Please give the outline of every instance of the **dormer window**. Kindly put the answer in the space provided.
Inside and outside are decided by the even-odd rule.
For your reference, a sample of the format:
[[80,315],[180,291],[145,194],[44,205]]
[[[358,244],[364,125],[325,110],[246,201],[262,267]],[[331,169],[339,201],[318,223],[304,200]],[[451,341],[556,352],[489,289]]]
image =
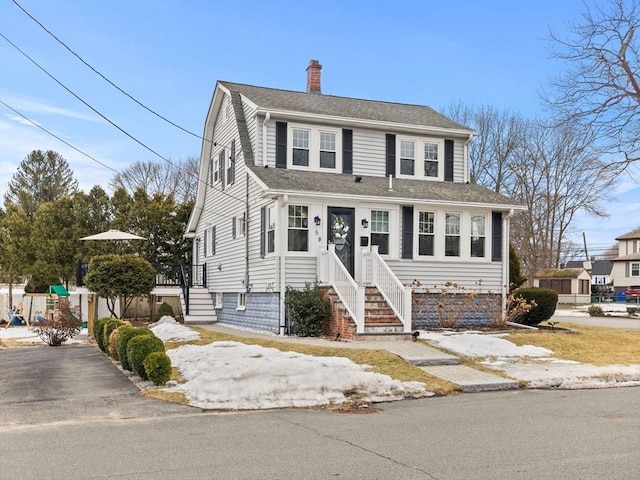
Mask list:
[[293,129],[293,165],[300,166],[309,166],[309,130]]
[[424,177],[438,177],[438,145],[434,143],[424,143]]
[[430,139],[410,138],[403,138],[398,139],[397,150],[399,154],[397,157],[399,163],[396,167],[400,177],[422,179],[443,180],[444,171],[440,161],[442,157],[444,149],[444,142]]
[[335,169],[336,165],[336,134],[331,132],[320,132],[320,168],[328,168]]
[[413,176],[415,173],[415,142],[411,141],[400,141],[400,171],[401,175],[409,175]]
[[341,151],[341,130],[298,125],[289,125],[288,130],[290,140],[287,153],[287,168],[297,168],[309,170],[335,171],[342,168]]

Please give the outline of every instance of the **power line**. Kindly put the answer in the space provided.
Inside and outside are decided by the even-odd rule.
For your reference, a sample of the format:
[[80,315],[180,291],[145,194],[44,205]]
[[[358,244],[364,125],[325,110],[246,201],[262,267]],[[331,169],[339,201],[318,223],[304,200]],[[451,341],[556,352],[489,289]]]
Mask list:
[[[0,31],[0,36],[13,47],[35,65],[43,72],[63,88],[74,97],[95,113],[121,132],[147,150],[174,167],[178,169],[180,168],[170,160],[166,158],[122,128],[88,103],[50,73],[27,54],[12,42],[3,34]],[[212,185],[210,187],[217,190],[221,193],[243,204],[245,203],[245,201],[223,190],[219,189]],[[198,175],[197,181],[209,185],[200,179]]]
[[38,20],[34,17],[15,0],[12,2],[25,13],[30,18],[59,43],[86,66],[121,93],[146,110],[164,121],[186,133],[206,142],[213,143],[212,141],[208,140],[193,132],[175,123],[149,107],[148,107],[133,96],[121,88],[99,71],[87,62],[64,42],[48,29]]
[[38,128],[42,130],[68,146],[95,162],[106,168],[114,173],[119,174],[120,172],[90,155],[76,147],[70,143],[64,140],[52,132],[40,125],[39,123],[32,120],[23,114],[0,99],[0,103]]
[[[122,173],[92,156],[76,147],[72,144],[61,138],[24,114],[2,100],[0,98],[0,103],[30,123],[58,140],[81,154],[111,171],[117,174]],[[221,215],[217,215],[223,219],[235,218],[235,216]],[[202,211],[204,212],[215,213],[211,211],[203,208]]]

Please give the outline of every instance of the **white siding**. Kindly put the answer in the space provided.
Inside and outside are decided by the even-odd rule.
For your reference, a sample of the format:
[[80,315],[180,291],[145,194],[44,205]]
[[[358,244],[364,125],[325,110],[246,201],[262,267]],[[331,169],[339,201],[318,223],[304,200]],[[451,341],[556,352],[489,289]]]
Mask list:
[[454,182],[464,182],[464,142],[458,139],[454,139]]
[[258,126],[256,117],[255,112],[256,112],[256,108],[250,105],[245,102],[242,103],[245,118],[250,140],[254,156],[254,162],[259,165],[261,161],[261,145],[257,141],[258,134],[257,132]]
[[501,262],[481,263],[471,264],[464,262],[393,260],[387,260],[387,263],[402,283],[406,285],[412,284],[414,280],[418,280],[424,287],[433,290],[437,290],[446,282],[453,282],[462,285],[465,289],[472,290],[478,289],[478,283],[481,282],[482,291],[496,293],[501,292]]
[[353,171],[354,175],[376,176],[385,176],[386,154],[385,150],[386,146],[385,133],[380,131],[359,129],[353,129]]
[[306,282],[313,283],[317,280],[317,275],[316,271],[317,265],[317,260],[315,256],[290,256],[286,258],[286,285],[295,288],[303,288]]

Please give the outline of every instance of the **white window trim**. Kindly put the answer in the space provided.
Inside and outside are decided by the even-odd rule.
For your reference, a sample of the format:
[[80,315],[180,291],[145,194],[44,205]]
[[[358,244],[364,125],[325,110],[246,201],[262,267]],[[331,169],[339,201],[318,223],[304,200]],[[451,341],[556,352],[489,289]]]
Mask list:
[[[398,178],[417,179],[435,181],[444,181],[444,140],[431,138],[402,136],[396,136],[396,170]],[[434,144],[438,146],[438,176],[426,176],[424,173],[424,164],[425,160],[424,155],[424,144]],[[414,142],[414,175],[401,174],[401,141]]]
[[240,310],[242,311],[246,310],[246,293],[242,292],[238,292],[237,295],[237,305],[236,310]]
[[[309,223],[313,220],[309,218],[311,208],[307,205],[302,204],[298,203],[290,203],[285,205],[286,219],[285,217],[286,231],[285,249],[288,255],[294,255],[303,254],[305,255],[312,254],[311,239],[311,232]],[[305,207],[307,210],[307,227],[289,227],[289,207]],[[290,230],[298,230],[307,232],[307,250],[289,250],[289,242],[288,242]]]
[[[287,169],[306,170],[328,172],[342,172],[342,130],[338,128],[322,127],[318,127],[301,124],[295,124],[289,123],[287,127],[288,131],[287,152]],[[309,165],[305,166],[293,165],[293,130],[305,130],[309,132]],[[320,133],[331,133],[335,135],[335,168],[320,168]]]
[[[485,259],[487,255],[489,247],[487,239],[488,223],[488,218],[487,214],[478,212],[467,212],[467,222],[469,227],[468,238],[469,243],[468,254],[471,259]],[[477,216],[484,218],[484,231],[483,235],[478,235],[478,237],[484,239],[483,252],[483,256],[472,256],[472,251],[471,253],[473,235],[472,228],[472,219]]]
[[373,225],[372,224],[373,220],[372,215],[372,211],[384,211],[389,213],[389,254],[380,254],[382,258],[397,259],[399,255],[399,247],[401,240],[401,232],[399,231],[398,218],[398,208],[387,205],[381,205],[379,206],[371,207],[367,213],[367,217],[369,221],[369,225],[368,232],[370,245],[374,245],[371,242],[371,234],[374,233],[372,229]]
[[[278,238],[277,234],[278,228],[278,209],[276,204],[272,204],[267,206],[265,214],[266,215],[265,222],[265,244],[264,248],[265,256],[276,255],[279,249],[278,246]],[[273,251],[269,252],[269,232],[273,230],[274,236],[274,240]],[[271,213],[273,211],[273,227],[271,230],[269,222]]]
[[[416,232],[415,238],[414,259],[424,259],[431,260],[438,257],[438,248],[440,243],[439,238],[440,232],[438,222],[438,212],[434,209],[419,208],[415,209],[414,232]],[[419,253],[420,229],[420,213],[433,213],[433,255],[424,255]],[[431,234],[423,234],[427,236]]]
[[[629,277],[631,278],[635,278],[640,277],[640,262],[630,262],[629,265]],[[638,269],[638,275],[634,275],[633,272],[633,265],[638,265],[637,271]]]
[[222,309],[223,305],[223,293],[221,292],[215,292],[214,297],[215,304],[214,308],[217,309]]

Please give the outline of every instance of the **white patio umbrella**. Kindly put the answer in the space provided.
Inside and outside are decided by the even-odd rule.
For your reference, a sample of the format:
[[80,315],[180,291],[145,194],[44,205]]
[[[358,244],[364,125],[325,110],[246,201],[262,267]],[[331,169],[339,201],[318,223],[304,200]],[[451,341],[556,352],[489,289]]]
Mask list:
[[110,229],[110,230],[96,234],[81,238],[80,238],[81,241],[90,240],[146,240],[146,238],[136,235],[125,232],[115,229]]

